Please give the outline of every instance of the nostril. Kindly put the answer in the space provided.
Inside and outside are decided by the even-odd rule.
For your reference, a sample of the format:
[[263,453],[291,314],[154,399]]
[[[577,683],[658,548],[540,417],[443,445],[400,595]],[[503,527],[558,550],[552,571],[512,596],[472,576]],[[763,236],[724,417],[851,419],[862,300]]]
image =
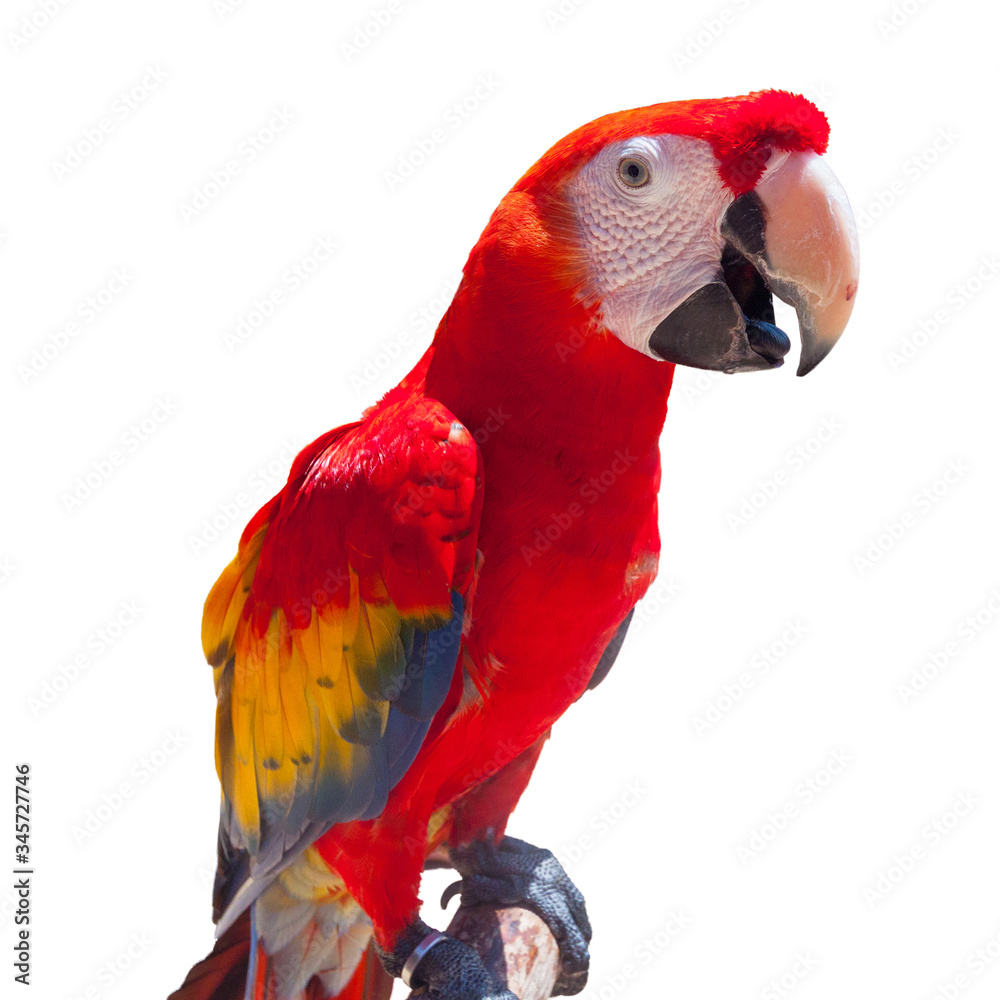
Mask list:
[[781,364],[784,357],[790,349],[791,345],[789,338],[777,327],[772,324],[759,320],[747,318],[746,327],[746,337],[751,347],[755,352],[773,363],[775,367]]

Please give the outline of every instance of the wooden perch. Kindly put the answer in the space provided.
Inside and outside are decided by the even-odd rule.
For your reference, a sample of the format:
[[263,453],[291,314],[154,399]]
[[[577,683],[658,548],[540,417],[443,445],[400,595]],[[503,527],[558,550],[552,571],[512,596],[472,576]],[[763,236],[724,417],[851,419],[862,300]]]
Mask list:
[[545,922],[534,913],[521,908],[495,909],[487,905],[469,906],[462,905],[446,930],[448,934],[471,946],[478,952],[498,983],[504,985],[521,1000],[548,1000],[559,972],[559,953],[557,943]]
[[[475,949],[498,983],[511,991],[521,1000],[549,1000],[559,972],[560,963],[557,943],[545,922],[533,912],[520,908],[495,909],[487,905],[467,906],[461,905],[447,929],[446,933]],[[372,980],[367,981],[367,994],[375,1000],[389,1000],[394,981],[375,959],[371,967]],[[410,994],[410,998],[419,998],[426,993],[426,988],[420,987]]]

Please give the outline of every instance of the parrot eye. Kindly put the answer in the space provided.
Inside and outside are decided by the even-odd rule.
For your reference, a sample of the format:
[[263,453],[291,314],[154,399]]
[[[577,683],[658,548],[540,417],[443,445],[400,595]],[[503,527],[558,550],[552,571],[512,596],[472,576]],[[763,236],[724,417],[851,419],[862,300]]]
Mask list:
[[650,181],[650,170],[645,162],[635,157],[625,157],[619,162],[618,171],[619,178],[627,187],[637,188],[645,186]]

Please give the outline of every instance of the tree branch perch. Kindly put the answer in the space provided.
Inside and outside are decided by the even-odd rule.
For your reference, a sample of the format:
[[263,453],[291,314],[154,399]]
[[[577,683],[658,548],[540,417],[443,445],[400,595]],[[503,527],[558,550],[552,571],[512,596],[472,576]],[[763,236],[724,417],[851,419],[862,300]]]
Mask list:
[[[559,950],[553,935],[544,921],[533,912],[520,908],[495,909],[487,905],[466,906],[462,904],[447,929],[447,933],[475,949],[496,980],[522,1000],[548,1000],[559,973]],[[423,991],[418,989],[411,995],[418,998]]]

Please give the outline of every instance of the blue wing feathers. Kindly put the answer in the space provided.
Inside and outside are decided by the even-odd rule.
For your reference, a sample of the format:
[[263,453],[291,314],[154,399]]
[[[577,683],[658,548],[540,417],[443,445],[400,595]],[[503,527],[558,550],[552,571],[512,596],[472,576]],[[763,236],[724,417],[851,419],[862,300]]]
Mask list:
[[412,641],[407,643],[407,663],[404,683],[400,692],[391,704],[402,713],[415,719],[430,720],[440,708],[450,687],[458,656],[464,619],[464,601],[460,594],[452,592],[452,617],[443,627],[429,632],[414,630]]

